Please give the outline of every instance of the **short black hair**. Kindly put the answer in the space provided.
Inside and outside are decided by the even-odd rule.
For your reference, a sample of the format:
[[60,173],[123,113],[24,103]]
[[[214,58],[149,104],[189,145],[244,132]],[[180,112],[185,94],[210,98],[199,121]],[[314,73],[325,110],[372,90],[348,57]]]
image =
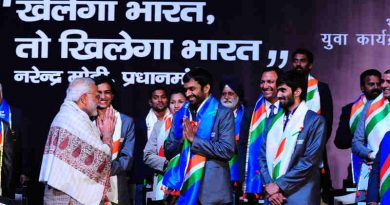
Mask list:
[[366,77],[369,76],[375,76],[379,78],[379,79],[383,78],[381,76],[381,72],[375,69],[368,69],[361,73],[360,78],[360,86],[364,86],[365,82],[364,82]]
[[95,81],[95,85],[97,86],[101,84],[106,83],[110,85],[111,90],[112,94],[116,94],[115,84],[114,82],[109,76],[101,75],[102,76],[98,76],[93,79]]
[[[183,76],[183,82],[186,83],[190,81],[192,79],[196,81],[200,84],[202,88],[208,84],[211,86],[209,87],[212,88],[213,83],[213,79],[211,74],[206,70],[202,68],[198,67],[196,67],[192,69]],[[210,90],[211,93],[211,89]]]
[[284,84],[291,88],[292,92],[296,91],[299,87],[302,91],[300,97],[301,100],[305,100],[306,99],[307,85],[306,76],[302,73],[298,71],[294,70],[289,70],[281,75],[277,80],[277,86]]
[[149,100],[151,100],[154,92],[158,90],[163,90],[168,99],[169,99],[168,92],[166,88],[167,87],[165,87],[162,85],[156,85],[152,87],[149,92]]
[[293,52],[292,59],[290,60],[294,61],[294,58],[296,54],[301,54],[305,55],[308,59],[308,62],[311,64],[313,64],[314,60],[314,57],[312,52],[304,48],[299,48]]
[[385,71],[384,74],[390,74],[390,69],[389,69]]
[[181,86],[177,86],[173,87],[170,91],[169,98],[174,94],[181,94],[185,97],[186,97],[185,93],[185,89]]
[[267,68],[263,68],[260,76],[260,79],[262,75],[267,72],[272,72],[272,71],[276,73],[278,78],[279,78],[279,77],[282,73],[283,72],[280,68],[276,67],[265,67]]

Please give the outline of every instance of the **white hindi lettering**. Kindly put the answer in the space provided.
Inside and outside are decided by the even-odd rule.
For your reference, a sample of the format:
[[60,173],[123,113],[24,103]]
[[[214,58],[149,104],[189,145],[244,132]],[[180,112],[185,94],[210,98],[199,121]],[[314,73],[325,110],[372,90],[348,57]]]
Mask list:
[[386,34],[387,30],[385,29],[384,28],[380,34],[356,34],[356,39],[358,43],[362,45],[366,45],[371,44],[369,45],[373,46],[377,44],[384,46],[390,46],[390,34]]
[[15,38],[15,42],[20,44],[16,46],[16,55],[21,58],[30,58],[28,57],[35,58],[48,58],[48,45],[51,40],[52,39],[48,38],[46,34],[40,30],[39,30],[35,33],[40,37],[38,38]]
[[56,84],[61,83],[62,81],[61,74],[62,76],[63,71],[40,71],[36,66],[32,66],[32,71],[25,71],[15,70],[14,73],[14,80],[18,82],[24,81],[24,83],[28,83],[30,82],[36,84],[40,83],[41,82],[45,82],[50,81],[50,85],[52,86]]
[[186,68],[184,73],[178,72],[122,72],[122,80],[124,81],[123,86],[126,87],[129,85],[136,84],[145,84],[147,85],[152,84],[152,85],[157,83],[160,84],[166,84],[166,85],[182,83],[182,77],[183,77],[185,73],[189,72],[190,68]]
[[17,0],[15,5],[24,5],[24,9],[21,9],[16,11],[20,19],[26,22],[32,22],[44,20],[45,21],[53,20],[58,21],[64,21],[68,16],[68,20],[72,21],[76,21],[78,18],[83,19],[90,19],[94,17],[97,12],[97,17],[98,21],[115,21],[115,8],[118,3],[117,1],[89,1],[67,0],[56,1],[46,0],[35,1]]
[[[122,72],[122,80],[124,81],[123,86],[125,87],[132,84],[143,84],[147,85],[160,84],[164,84],[168,85],[175,84],[183,84],[182,77],[183,79],[184,74],[190,71],[190,68],[185,68],[184,72]],[[14,70],[14,81],[19,82],[38,84],[44,82],[50,82],[51,86],[62,83],[62,75],[65,71],[43,71],[39,70],[35,65],[30,68],[33,70]],[[77,78],[82,78],[84,77],[93,78],[104,75],[108,76],[110,73],[105,66],[97,66],[94,71],[89,70],[87,67],[83,66],[80,71],[67,71],[67,81],[70,82]]]
[[95,71],[89,71],[88,68],[87,68],[83,66],[81,69],[83,70],[81,71],[68,71],[68,82],[72,82],[73,80],[77,78],[81,78],[85,77],[94,78],[103,75],[107,76],[111,73],[107,70],[107,68],[103,66],[97,66]]
[[[126,4],[128,9],[126,13],[126,18],[132,21],[136,20],[140,18],[142,13],[144,17],[144,21],[149,22],[160,22],[164,20],[170,22],[174,23],[179,22],[202,22],[205,20],[203,11],[205,6],[206,6],[206,2],[164,2],[144,1],[141,6],[139,2],[131,1]],[[207,17],[209,19],[213,19],[212,14]]]
[[332,50],[334,46],[333,47],[333,43],[337,44],[338,45],[347,45],[347,40],[348,34],[321,34],[322,38],[322,42],[326,44],[324,47],[324,48],[328,50]]
[[181,53],[183,58],[187,59],[191,59],[195,57],[196,53],[200,53],[200,60],[217,60],[221,58],[226,61],[234,61],[238,59],[240,60],[247,61],[251,60],[254,61],[259,61],[260,57],[260,46],[262,43],[262,41],[240,40],[198,40],[197,43],[192,40],[186,40],[182,42],[183,48]]
[[158,59],[170,60],[170,50],[173,40],[169,39],[132,39],[125,31],[121,31],[119,34],[123,39],[96,39],[88,38],[88,34],[84,31],[75,29],[70,29],[62,32],[59,41],[61,44],[61,58],[68,58],[70,54],[74,58],[79,60],[102,59],[104,58],[112,61],[120,59],[121,60],[130,60],[133,56],[141,58],[148,57],[153,50],[153,59],[160,60]]
[[[370,43],[371,42],[372,47],[374,44],[374,39],[373,41],[374,36],[369,34],[356,34],[357,38],[357,42],[362,45],[365,45]],[[368,37],[369,35],[371,38],[371,39]]]

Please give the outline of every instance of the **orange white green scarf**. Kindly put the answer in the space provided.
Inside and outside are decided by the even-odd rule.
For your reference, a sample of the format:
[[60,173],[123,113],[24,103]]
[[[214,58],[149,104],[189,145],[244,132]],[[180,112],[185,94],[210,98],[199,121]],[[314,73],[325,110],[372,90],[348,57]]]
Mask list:
[[318,80],[313,77],[313,76],[309,74],[308,79],[308,83],[306,99],[306,104],[309,110],[311,110],[317,113],[318,114],[320,114],[321,110],[320,97],[320,95],[318,87]]
[[[361,114],[365,104],[366,104],[367,100],[364,94],[361,94],[358,98],[353,104],[351,108],[350,118],[349,123],[352,136],[355,133],[356,127],[361,116]],[[352,169],[353,183],[357,185],[359,178],[362,164],[362,160],[358,155],[351,153],[351,161],[352,161],[351,165]]]
[[[158,156],[163,157],[165,157],[164,150],[164,143],[168,136],[172,125],[172,114],[167,115],[163,118],[164,122],[157,138],[157,146]],[[155,200],[163,200],[165,192],[164,194],[165,187],[162,183],[163,179],[163,175],[158,173],[154,180],[155,185],[154,189],[155,195]]]
[[266,146],[266,154],[268,170],[271,176],[274,180],[278,178],[286,173],[291,160],[292,155],[296,144],[299,133],[302,131],[304,119],[308,110],[306,103],[302,101],[294,113],[286,126],[284,132],[283,129],[284,119],[287,115],[278,113],[272,122],[271,127],[267,135]]
[[[378,152],[381,141],[385,134],[389,130],[390,124],[390,105],[388,100],[384,97],[382,92],[378,97],[374,99],[369,108],[365,117],[365,134],[367,141],[367,145],[370,150],[372,150],[374,155]],[[366,164],[362,164],[361,172],[358,184],[358,190],[367,190],[368,181],[368,177],[371,170],[371,166]]]

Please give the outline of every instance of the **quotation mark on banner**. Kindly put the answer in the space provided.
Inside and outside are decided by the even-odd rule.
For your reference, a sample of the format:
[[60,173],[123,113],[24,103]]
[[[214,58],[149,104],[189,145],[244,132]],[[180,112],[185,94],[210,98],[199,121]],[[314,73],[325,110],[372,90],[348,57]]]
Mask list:
[[3,0],[3,2],[2,6],[5,7],[10,7],[11,5],[11,0]]
[[[270,67],[275,66],[276,61],[278,56],[278,51],[276,50],[270,50],[268,54],[268,58],[270,61],[267,67]],[[279,68],[283,68],[287,63],[288,57],[288,50],[281,50],[279,54],[279,58],[281,61],[281,62],[278,66]]]

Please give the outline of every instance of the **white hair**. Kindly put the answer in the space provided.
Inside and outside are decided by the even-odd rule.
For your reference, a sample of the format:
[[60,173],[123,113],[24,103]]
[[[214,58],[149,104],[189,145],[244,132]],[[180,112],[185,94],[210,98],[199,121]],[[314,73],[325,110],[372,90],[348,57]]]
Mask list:
[[95,82],[90,78],[77,78],[70,83],[66,91],[66,96],[65,101],[70,101],[77,102],[82,95],[88,93],[90,90],[91,85],[95,85]]

